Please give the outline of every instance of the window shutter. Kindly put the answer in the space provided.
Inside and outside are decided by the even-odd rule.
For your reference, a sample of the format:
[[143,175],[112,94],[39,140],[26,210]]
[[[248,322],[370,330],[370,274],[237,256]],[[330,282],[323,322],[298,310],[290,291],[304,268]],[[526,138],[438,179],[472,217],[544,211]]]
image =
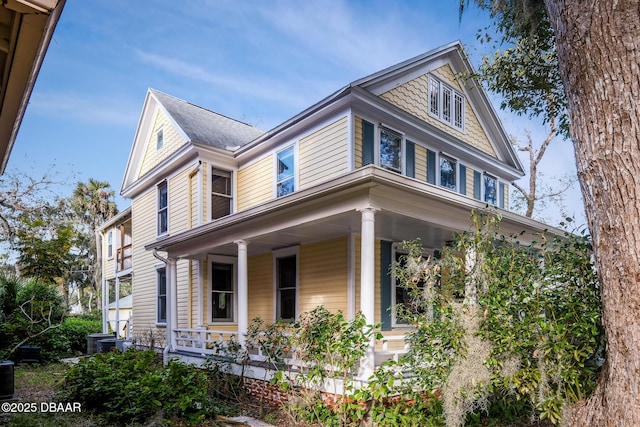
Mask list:
[[405,158],[406,166],[406,176],[413,178],[415,178],[415,144],[410,141],[406,141],[406,160]]
[[461,164],[459,166],[459,192],[464,195],[468,194],[467,193],[466,184],[466,166],[465,166]]
[[362,122],[363,145],[362,150],[362,165],[365,166],[374,163],[374,125],[364,120]]
[[427,150],[427,182],[431,184],[436,184],[436,153],[430,150]]
[[392,330],[392,324],[391,320],[392,288],[390,267],[392,260],[392,242],[383,240],[381,243],[381,266],[380,271],[381,276],[380,280],[381,290],[380,294],[381,302],[381,314],[380,312],[381,326],[381,330]]
[[482,175],[479,171],[474,171],[474,198],[478,199],[479,201],[481,198],[481,191],[482,179]]
[[505,188],[506,188],[504,183],[500,182],[499,185],[499,196],[498,194],[499,200],[499,207],[504,209],[505,207]]

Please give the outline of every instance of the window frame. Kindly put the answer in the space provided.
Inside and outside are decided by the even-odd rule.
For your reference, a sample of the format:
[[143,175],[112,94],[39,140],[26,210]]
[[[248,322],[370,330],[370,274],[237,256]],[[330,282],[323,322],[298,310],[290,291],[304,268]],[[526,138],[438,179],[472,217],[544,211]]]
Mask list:
[[[461,132],[465,133],[465,109],[466,99],[465,95],[448,84],[429,74],[428,94],[429,106],[428,111],[431,116]],[[434,93],[437,89],[437,94]]]
[[[482,199],[484,202],[493,206],[499,206],[499,180],[496,176],[486,173],[483,173],[482,186]],[[493,202],[487,200],[487,180],[493,180],[494,184],[494,189],[495,195],[494,193],[495,201]]]
[[[285,322],[293,322],[298,318],[299,312],[299,299],[300,277],[299,260],[300,262],[299,251],[299,246],[292,247],[276,250],[272,252],[273,256],[273,273],[274,295],[274,319]],[[295,286],[291,287],[281,288],[279,285],[279,260],[288,258],[295,257]],[[283,319],[281,315],[281,306],[280,291],[285,290],[290,290],[292,289],[295,291],[294,316],[291,320],[291,318]]]
[[[208,318],[207,323],[210,325],[227,325],[236,324],[238,315],[237,311],[238,295],[237,279],[238,271],[238,262],[236,257],[216,255],[207,257],[208,279]],[[232,265],[233,271],[233,282],[232,291],[218,291],[232,294],[232,299],[231,318],[227,318],[216,320],[213,317],[213,295],[214,291],[213,286],[213,264]]]
[[[165,180],[158,184],[156,188],[156,201],[157,219],[156,230],[157,236],[162,236],[168,234],[169,226],[169,216],[168,212],[169,198],[169,193],[168,182]],[[163,188],[166,195],[166,201],[164,206],[162,206],[162,196]],[[164,216],[164,224],[165,230],[162,229],[162,219]]]
[[[283,197],[296,191],[298,186],[297,180],[297,176],[298,166],[297,161],[298,157],[296,148],[296,144],[292,144],[282,149],[277,151],[275,157],[275,197],[278,198]],[[292,164],[293,170],[290,177],[289,175],[284,179],[280,179],[280,175],[279,168],[280,163],[285,163],[280,160],[280,155],[291,149],[291,156],[293,159]],[[280,185],[288,181],[292,181],[291,190],[284,193],[280,193]]]
[[[404,176],[404,160],[403,156],[406,150],[404,134],[389,127],[382,124],[378,126],[378,165],[382,168],[399,174]],[[398,165],[397,169],[393,167],[388,167],[383,164],[382,158],[383,152],[382,148],[383,144],[383,140],[382,135],[383,133],[396,138],[399,140],[397,156]]]
[[[167,322],[167,307],[168,285],[167,269],[166,266],[156,267],[156,325],[161,326],[166,326]],[[161,318],[161,304],[164,303],[164,319]],[[164,293],[161,293],[161,284],[164,279]]]
[[157,129],[155,133],[156,139],[156,151],[157,151],[161,150],[164,146],[164,131],[162,126]]
[[[391,272],[391,305],[392,309],[390,310],[391,314],[391,328],[408,328],[412,327],[409,323],[399,322],[397,318],[396,307],[398,303],[397,298],[398,278]],[[392,263],[398,261],[399,256],[408,254],[408,252],[401,249],[402,243],[396,242],[392,244],[391,257]],[[423,253],[423,257],[433,257],[435,254],[435,249],[424,248]]]
[[[234,172],[213,166],[211,167],[210,188],[210,196],[209,213],[209,217],[211,221],[222,218],[232,214],[234,211],[234,199],[233,195],[234,193],[233,186],[234,184],[233,173]],[[228,194],[219,193],[214,191],[214,187],[213,182],[214,176],[222,176],[220,173],[228,174]],[[229,206],[227,214],[220,216],[214,218],[214,202],[213,204],[214,197],[228,199]]]
[[114,255],[113,248],[113,230],[109,230],[107,236],[107,259],[112,259]]
[[[458,166],[460,163],[458,159],[454,157],[444,153],[440,153],[438,157],[437,163],[438,173],[438,185],[441,187],[449,190],[458,192],[459,186],[459,170]],[[452,174],[454,182],[454,187],[443,185],[442,176],[442,160],[446,160],[454,163],[454,166]]]

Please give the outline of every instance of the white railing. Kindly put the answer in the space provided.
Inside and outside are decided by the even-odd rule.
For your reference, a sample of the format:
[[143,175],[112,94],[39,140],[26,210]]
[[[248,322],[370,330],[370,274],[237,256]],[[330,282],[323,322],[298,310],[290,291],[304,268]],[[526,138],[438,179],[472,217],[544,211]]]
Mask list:
[[205,329],[178,328],[173,330],[174,334],[174,346],[175,350],[196,353],[203,355],[215,355],[220,353],[222,349],[226,349],[231,342],[238,342],[238,333],[234,331],[221,331]]
[[[174,333],[174,350],[182,351],[204,355],[216,355],[227,356],[226,350],[230,343],[238,343],[238,331],[224,331],[205,329],[183,328],[175,328]],[[376,345],[375,358],[376,366],[389,359],[397,361],[408,351],[409,346],[404,335],[390,335],[377,340]],[[249,348],[248,355],[251,360],[257,362],[273,362],[268,355],[264,353],[261,346]],[[297,358],[295,349],[291,349],[285,356],[283,363],[289,366],[305,366],[304,361]]]
[[[376,362],[376,366],[380,365],[384,361],[392,359],[397,362],[404,354],[406,354],[409,348],[409,344],[405,339],[405,335],[393,335],[385,336],[376,342],[381,344],[381,349],[375,351]],[[402,343],[399,345],[394,343]]]

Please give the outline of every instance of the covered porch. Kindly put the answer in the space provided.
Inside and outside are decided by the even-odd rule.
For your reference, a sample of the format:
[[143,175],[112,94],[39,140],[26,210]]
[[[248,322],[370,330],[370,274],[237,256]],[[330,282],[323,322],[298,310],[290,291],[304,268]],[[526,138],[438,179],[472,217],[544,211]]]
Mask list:
[[[344,314],[349,320],[360,310],[370,324],[382,323],[384,338],[370,344],[369,350],[361,365],[360,377],[367,378],[376,366],[388,359],[398,359],[407,349],[404,336],[407,329],[395,324],[388,309],[394,302],[392,279],[388,272],[393,242],[420,239],[424,247],[437,251],[453,238],[454,233],[468,230],[472,225],[470,218],[473,209],[484,209],[484,204],[451,191],[396,174],[373,166],[368,166],[328,183],[284,197],[200,226],[180,234],[167,237],[146,247],[167,263],[167,354],[177,353],[187,357],[200,358],[217,355],[233,342],[244,346],[252,314],[262,298],[277,299],[276,272],[275,264],[262,275],[262,285],[254,280],[257,261],[293,248],[306,248],[326,242],[340,242],[335,251],[342,261],[336,268],[344,272],[339,297],[344,299]],[[206,264],[211,257],[226,257],[233,260],[235,271],[233,298],[234,309],[233,320],[221,327],[208,321],[205,301],[208,288]],[[187,300],[195,300],[193,321],[178,323],[178,313],[186,308],[179,305],[178,285],[178,260],[189,260],[198,264],[197,282]],[[542,224],[501,210],[504,232],[542,231]],[[248,349],[251,361],[259,364],[267,359],[258,349]],[[308,274],[318,276],[332,268],[326,265]],[[307,299],[323,303],[322,287],[316,287],[317,298]],[[277,302],[271,304],[272,320],[278,319]],[[285,362],[291,365],[302,363],[293,356]],[[266,291],[258,296],[254,289],[261,285]],[[308,259],[316,252],[300,250]],[[296,315],[303,311],[300,303],[296,300]],[[522,235],[523,243],[532,236]],[[298,262],[304,258],[299,254]]]

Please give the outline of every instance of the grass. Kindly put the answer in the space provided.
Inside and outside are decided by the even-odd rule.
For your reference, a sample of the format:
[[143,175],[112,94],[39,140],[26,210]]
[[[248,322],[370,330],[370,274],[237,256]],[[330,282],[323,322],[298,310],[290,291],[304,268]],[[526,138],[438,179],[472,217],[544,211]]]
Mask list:
[[64,363],[53,363],[44,365],[17,365],[14,369],[15,394],[12,402],[27,403],[36,403],[37,412],[25,413],[0,414],[0,426],[5,427],[90,427],[99,425],[90,414],[65,412],[41,412],[43,402],[47,404],[54,402],[55,388],[62,379],[67,368]]

